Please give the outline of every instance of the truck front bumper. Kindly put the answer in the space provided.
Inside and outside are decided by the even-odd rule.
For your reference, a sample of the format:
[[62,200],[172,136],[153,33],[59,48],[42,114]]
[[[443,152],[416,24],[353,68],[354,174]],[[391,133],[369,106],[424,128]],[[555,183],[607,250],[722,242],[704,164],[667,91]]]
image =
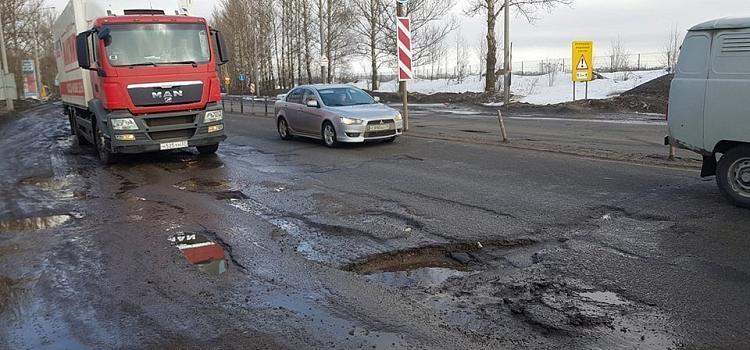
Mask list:
[[[157,114],[139,115],[135,116],[126,111],[115,111],[109,114],[106,120],[109,135],[104,135],[106,144],[112,153],[129,154],[152,152],[163,150],[162,144],[187,143],[184,147],[178,148],[215,145],[226,139],[223,120],[205,123],[205,113],[222,110],[219,104],[209,105],[205,110],[183,111]],[[114,130],[111,120],[118,118],[133,118],[139,130]]]

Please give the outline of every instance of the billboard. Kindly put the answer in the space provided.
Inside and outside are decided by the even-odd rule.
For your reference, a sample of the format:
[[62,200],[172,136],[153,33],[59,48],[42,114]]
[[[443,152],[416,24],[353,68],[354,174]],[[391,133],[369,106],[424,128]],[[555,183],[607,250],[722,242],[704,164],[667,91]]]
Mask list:
[[22,73],[24,92],[24,98],[28,98],[39,99],[37,88],[37,84],[35,74],[35,66],[33,60],[22,60]]

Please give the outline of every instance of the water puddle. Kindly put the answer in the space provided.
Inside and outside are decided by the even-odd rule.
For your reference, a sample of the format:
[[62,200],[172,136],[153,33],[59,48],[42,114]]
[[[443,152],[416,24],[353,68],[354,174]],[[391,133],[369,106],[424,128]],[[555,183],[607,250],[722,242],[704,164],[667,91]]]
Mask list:
[[197,267],[199,271],[215,276],[226,272],[228,268],[228,264],[224,250],[221,246],[211,240],[204,235],[195,233],[178,233],[169,237],[169,241],[177,247],[191,264]]
[[22,310],[27,309],[30,305],[30,288],[27,288],[27,284],[34,280],[31,278],[12,279],[4,276],[0,276],[0,315],[5,314],[20,315]]
[[626,305],[630,303],[620,298],[616,293],[610,292],[600,292],[588,292],[578,293],[578,295],[582,297],[587,298],[596,302],[605,304],[614,305]]
[[402,271],[384,272],[375,272],[365,275],[368,280],[387,285],[397,287],[426,287],[439,285],[452,277],[463,276],[469,272],[446,268],[426,267],[422,268],[413,269]]
[[49,229],[59,226],[71,220],[71,215],[54,215],[55,216],[29,218],[9,221],[0,221],[0,232],[5,231],[35,231]]
[[222,192],[229,191],[231,188],[226,182],[222,181],[215,181],[197,178],[193,178],[174,184],[173,187],[183,190],[187,190],[192,192],[203,193],[209,193]]
[[273,309],[285,310],[305,319],[311,326],[320,330],[320,336],[335,341],[340,344],[346,341],[354,344],[349,348],[384,349],[410,349],[398,334],[372,330],[344,319],[336,317],[324,309],[328,304],[324,297],[316,294],[308,295],[289,295],[271,298],[268,303]]

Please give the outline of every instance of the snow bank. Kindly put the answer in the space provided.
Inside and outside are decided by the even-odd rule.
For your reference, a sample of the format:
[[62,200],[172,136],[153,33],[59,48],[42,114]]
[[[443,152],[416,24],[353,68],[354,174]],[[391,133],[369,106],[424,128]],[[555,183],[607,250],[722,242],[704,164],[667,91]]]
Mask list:
[[[540,105],[571,101],[573,96],[573,84],[571,80],[571,74],[559,72],[555,76],[551,87],[549,75],[531,76],[513,76],[511,90],[517,101]],[[588,83],[588,99],[602,99],[618,95],[637,86],[667,74],[666,70],[652,70],[650,71],[643,71],[608,73],[601,74],[607,79],[598,79]],[[444,92],[484,92],[484,80],[477,75],[467,77],[460,85],[454,80],[415,80],[408,83],[408,91],[429,94]],[[399,83],[395,80],[382,82],[378,92],[397,92]],[[585,83],[576,83],[576,99],[583,99],[585,95]],[[367,88],[367,82],[363,81],[353,84],[360,88]]]

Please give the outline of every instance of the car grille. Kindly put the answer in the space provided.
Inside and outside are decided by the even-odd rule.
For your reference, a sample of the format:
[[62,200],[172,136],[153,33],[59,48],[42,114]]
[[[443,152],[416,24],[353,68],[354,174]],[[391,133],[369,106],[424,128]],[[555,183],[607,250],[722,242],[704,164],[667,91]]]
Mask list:
[[149,118],[145,119],[146,124],[150,127],[170,126],[174,125],[183,124],[190,124],[194,123],[196,115],[187,115],[185,116],[166,117],[156,118]]
[[368,127],[371,125],[388,125],[390,128],[390,130],[374,131],[369,131],[365,132],[364,136],[365,138],[376,137],[380,137],[391,136],[396,135],[395,124],[394,120],[377,120],[368,122]]
[[156,141],[170,139],[178,139],[176,138],[186,139],[190,138],[195,134],[196,128],[192,128],[188,129],[184,129],[165,131],[153,132],[149,132],[149,136],[150,136],[152,140]]

